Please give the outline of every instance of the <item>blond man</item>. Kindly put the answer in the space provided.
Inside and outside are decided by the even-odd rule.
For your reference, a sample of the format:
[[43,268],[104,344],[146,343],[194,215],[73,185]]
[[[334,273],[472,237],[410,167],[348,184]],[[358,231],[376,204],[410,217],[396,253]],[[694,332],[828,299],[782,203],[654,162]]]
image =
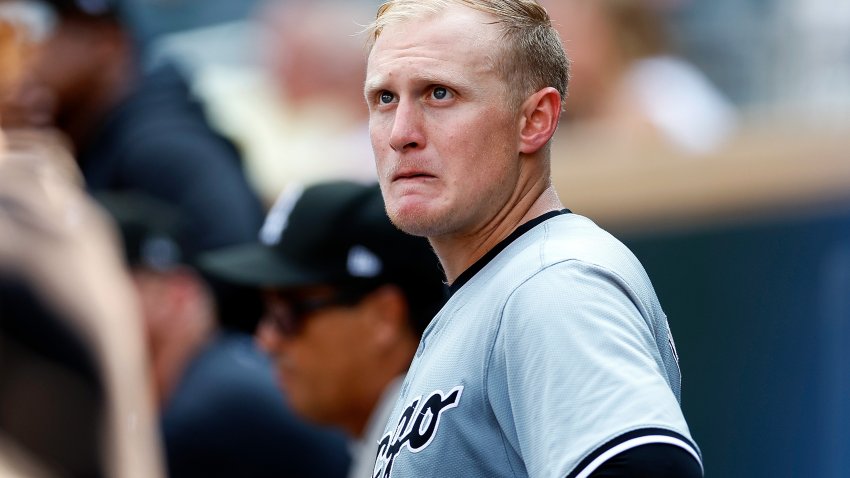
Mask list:
[[567,87],[568,59],[545,10],[532,0],[397,0],[383,4],[372,27],[365,85],[372,144],[388,216],[403,231],[428,238],[443,267],[453,295],[426,329],[381,441],[373,476],[389,478],[433,476],[496,477],[702,477],[701,458],[680,408],[680,373],[666,318],[642,266],[626,247],[589,220],[565,209],[550,181],[549,142],[556,129]]

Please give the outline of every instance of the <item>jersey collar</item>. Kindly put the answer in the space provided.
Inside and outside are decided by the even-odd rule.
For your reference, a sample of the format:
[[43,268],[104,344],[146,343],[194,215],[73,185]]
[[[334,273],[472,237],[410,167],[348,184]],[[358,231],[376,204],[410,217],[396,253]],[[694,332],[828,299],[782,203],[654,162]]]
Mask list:
[[528,221],[517,228],[508,236],[501,241],[461,274],[458,277],[449,287],[449,297],[457,291],[494,258],[505,248],[521,236],[536,226],[549,219],[557,216],[571,213],[570,209],[560,209],[562,210],[551,211]]

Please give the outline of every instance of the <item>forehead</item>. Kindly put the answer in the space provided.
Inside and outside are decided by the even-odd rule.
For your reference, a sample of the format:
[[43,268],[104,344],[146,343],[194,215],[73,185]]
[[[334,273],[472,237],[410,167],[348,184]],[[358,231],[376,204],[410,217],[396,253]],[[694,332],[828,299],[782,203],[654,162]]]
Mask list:
[[435,76],[446,75],[453,76],[463,71],[489,71],[493,69],[495,50],[493,46],[499,43],[500,27],[492,15],[463,6],[453,4],[436,13],[425,13],[423,17],[405,20],[385,26],[369,54],[367,77],[367,88],[370,83],[386,81],[388,77],[401,72],[412,74],[409,68],[416,66],[416,73]]

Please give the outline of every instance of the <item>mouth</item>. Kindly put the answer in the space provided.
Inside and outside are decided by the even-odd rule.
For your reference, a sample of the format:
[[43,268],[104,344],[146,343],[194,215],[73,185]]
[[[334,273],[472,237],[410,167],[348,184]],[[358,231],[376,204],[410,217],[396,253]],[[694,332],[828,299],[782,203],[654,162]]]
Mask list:
[[414,171],[404,171],[397,174],[393,176],[393,182],[402,181],[416,180],[427,179],[432,179],[436,176],[420,171]]

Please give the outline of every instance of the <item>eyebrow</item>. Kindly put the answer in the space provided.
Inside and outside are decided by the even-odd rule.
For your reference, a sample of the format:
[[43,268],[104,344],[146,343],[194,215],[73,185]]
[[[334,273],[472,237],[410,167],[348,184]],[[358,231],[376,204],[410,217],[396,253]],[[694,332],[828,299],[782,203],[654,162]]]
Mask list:
[[[453,78],[448,75],[436,75],[425,72],[411,75],[410,79],[416,83],[433,84],[437,84],[444,85],[453,89],[464,89],[468,90],[473,88],[473,84],[467,81],[457,78]],[[375,93],[386,88],[382,87],[386,82],[386,76],[382,74],[367,79],[364,83],[364,95],[367,99]]]
[[385,82],[383,76],[377,78],[367,78],[364,84],[364,95],[367,99],[379,90],[382,89],[380,85]]

